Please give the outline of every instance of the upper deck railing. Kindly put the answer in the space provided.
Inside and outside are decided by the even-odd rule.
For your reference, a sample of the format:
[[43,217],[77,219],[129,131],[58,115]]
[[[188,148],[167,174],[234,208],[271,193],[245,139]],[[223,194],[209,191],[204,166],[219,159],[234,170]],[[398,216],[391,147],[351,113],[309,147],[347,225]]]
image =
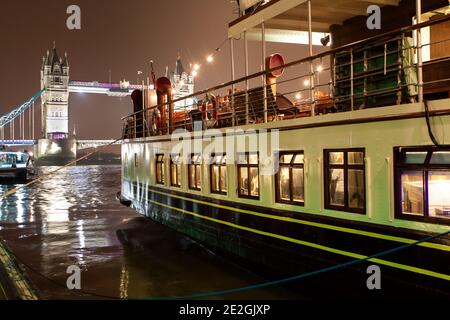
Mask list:
[[427,75],[422,83],[418,83],[417,76],[419,67],[415,59],[417,50],[431,49],[440,46],[450,49],[450,35],[439,41],[423,43],[419,46],[415,43],[413,33],[417,30],[450,21],[449,16],[406,27],[307,57],[256,73],[248,76],[171,101],[172,92],[170,88],[158,88],[162,97],[157,105],[146,107],[142,110],[123,118],[123,138],[136,138],[169,134],[178,129],[190,130],[231,127],[305,117],[318,116],[329,113],[346,112],[368,108],[388,106],[417,101],[419,86],[426,89],[430,87],[429,93],[450,92],[450,72],[444,73],[440,75],[432,70],[446,68],[450,71],[450,50],[439,50],[442,54],[437,58],[424,62],[423,67]]

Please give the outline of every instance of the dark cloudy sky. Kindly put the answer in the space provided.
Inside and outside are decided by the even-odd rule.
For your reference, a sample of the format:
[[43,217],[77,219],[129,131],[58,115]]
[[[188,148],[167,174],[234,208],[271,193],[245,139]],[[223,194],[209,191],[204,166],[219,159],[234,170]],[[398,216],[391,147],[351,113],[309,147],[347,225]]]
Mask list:
[[[137,69],[149,73],[149,60],[154,59],[158,77],[163,75],[166,64],[173,70],[177,53],[181,52],[185,68],[191,63],[204,63],[205,57],[226,39],[228,23],[236,18],[235,5],[229,0],[129,0],[125,1],[107,0],[28,0],[24,1],[2,1],[0,15],[0,110],[2,115],[30,97],[39,90],[39,73],[42,62],[42,57],[55,41],[60,55],[67,51],[69,56],[71,80],[87,80],[108,81],[108,70],[112,69],[112,80],[117,81],[123,77],[135,83]],[[92,95],[70,94],[70,130],[75,124],[79,138],[117,138],[120,134],[120,118],[131,111],[129,100]],[[203,89],[230,80],[229,49],[226,43],[214,64],[202,66],[195,89]],[[80,5],[82,12],[82,31],[69,31],[66,27],[66,8],[72,4]],[[268,53],[279,52],[285,55],[288,61],[306,54],[305,46],[281,45],[268,44]],[[252,43],[250,49],[253,72],[259,71],[261,55],[258,43]],[[243,75],[242,42],[236,45],[236,58],[238,62],[238,76]]]

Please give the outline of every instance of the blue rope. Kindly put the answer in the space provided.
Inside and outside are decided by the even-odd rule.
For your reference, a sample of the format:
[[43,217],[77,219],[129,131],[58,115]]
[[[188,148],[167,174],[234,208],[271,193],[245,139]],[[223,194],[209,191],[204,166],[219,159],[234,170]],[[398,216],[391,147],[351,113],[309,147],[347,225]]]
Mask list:
[[371,259],[377,258],[409,248],[417,245],[421,243],[430,241],[450,234],[450,229],[448,231],[419,240],[415,242],[390,249],[384,251],[367,257],[362,259],[352,260],[344,263],[321,269],[286,278],[278,280],[257,284],[239,288],[230,289],[196,294],[183,296],[167,297],[143,298],[129,298],[133,300],[189,300],[203,298],[213,297],[243,292],[251,290],[269,287],[278,285],[313,276],[358,264],[362,263]]

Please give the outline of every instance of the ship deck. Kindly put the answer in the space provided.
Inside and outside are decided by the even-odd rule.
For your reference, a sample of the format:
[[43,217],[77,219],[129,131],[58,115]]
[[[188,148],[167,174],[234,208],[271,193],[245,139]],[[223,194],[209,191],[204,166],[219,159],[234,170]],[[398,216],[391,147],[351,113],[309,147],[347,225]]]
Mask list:
[[[338,120],[349,120],[372,114],[379,116],[384,112],[386,116],[395,111],[388,106],[397,106],[400,113],[403,105],[407,105],[417,113],[424,98],[435,99],[447,98],[450,91],[450,75],[435,70],[446,70],[450,60],[448,53],[441,54],[421,65],[415,63],[414,53],[417,48],[411,35],[415,30],[447,26],[450,22],[450,16],[444,16],[415,25],[395,30],[359,41],[334,48],[290,62],[285,62],[282,56],[274,54],[266,58],[266,70],[236,79],[224,84],[173,100],[169,97],[171,93],[163,86],[148,94],[159,95],[157,106],[147,106],[142,110],[123,118],[123,137],[128,139],[152,136],[164,136],[180,129],[190,131],[264,125],[271,128],[282,127],[292,123],[319,123]],[[438,41],[423,44],[423,48],[434,50],[450,40],[448,36]]]

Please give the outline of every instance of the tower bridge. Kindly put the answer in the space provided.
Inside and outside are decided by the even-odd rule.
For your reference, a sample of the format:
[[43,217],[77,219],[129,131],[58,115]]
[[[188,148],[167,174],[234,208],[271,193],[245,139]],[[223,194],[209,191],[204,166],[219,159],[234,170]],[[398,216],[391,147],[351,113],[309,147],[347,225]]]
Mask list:
[[[56,164],[67,162],[76,158],[77,151],[111,144],[115,140],[77,140],[75,135],[69,133],[69,94],[74,93],[103,94],[112,97],[127,97],[136,89],[155,89],[150,86],[131,84],[127,82],[115,83],[109,83],[94,81],[88,81],[70,80],[70,67],[67,53],[60,57],[54,44],[52,51],[48,50],[42,61],[42,65],[40,73],[40,91],[21,105],[4,115],[0,117],[0,145],[19,147],[32,147],[37,160],[46,163]],[[180,57],[178,57],[175,69],[171,76],[172,83],[178,94],[187,95],[194,92],[194,79],[184,71]],[[36,134],[39,123],[40,125],[40,135]]]

